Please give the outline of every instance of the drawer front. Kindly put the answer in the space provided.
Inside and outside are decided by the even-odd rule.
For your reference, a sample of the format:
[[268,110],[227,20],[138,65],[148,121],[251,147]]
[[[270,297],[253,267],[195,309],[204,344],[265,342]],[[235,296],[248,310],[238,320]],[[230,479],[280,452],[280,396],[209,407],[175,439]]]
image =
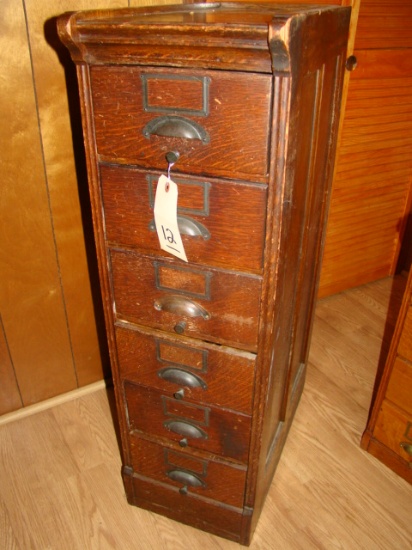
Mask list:
[[132,384],[126,381],[124,387],[129,426],[131,430],[135,430],[169,439],[178,442],[180,446],[200,449],[246,463],[248,456],[248,450],[250,435],[250,417],[243,414],[175,399],[173,394],[167,395],[152,389]]
[[222,343],[255,351],[257,346],[257,340],[261,278],[215,269],[208,269],[171,261],[159,261],[155,258],[141,255],[129,251],[111,250],[111,258],[116,317],[167,331],[193,336],[204,340]]
[[230,465],[192,456],[184,451],[180,452],[137,437],[131,437],[131,465],[136,473],[179,489],[180,494],[184,496],[189,493],[212,499],[232,506],[243,507],[246,472],[246,467]]
[[91,83],[97,151],[103,160],[132,164],[164,170],[166,166],[165,153],[176,150],[181,155],[175,167],[179,171],[198,174],[218,175],[233,178],[266,180],[268,171],[268,143],[271,97],[271,75],[206,71],[192,72],[181,70],[167,71],[159,69],[145,70],[135,67],[96,67],[91,68]]
[[236,541],[240,540],[243,519],[242,510],[209,500],[202,499],[190,492],[186,495],[181,495],[178,488],[152,480],[143,476],[135,475],[131,477],[123,473],[125,484],[131,487],[132,495],[131,499],[132,503],[142,508],[159,513],[175,520]]
[[198,344],[195,340],[183,339],[175,341],[162,336],[152,336],[136,330],[116,327],[116,341],[120,372],[123,379],[146,386],[150,386],[169,394],[174,394],[185,400],[195,400],[200,403],[208,403],[250,414],[252,409],[252,393],[255,359],[256,355],[227,348],[223,352],[218,346]]
[[[178,205],[179,226],[187,257],[192,262],[257,272],[262,269],[267,187],[260,185],[244,184],[193,178],[178,177],[173,179],[178,185],[179,192]],[[161,250],[155,230],[153,210],[154,200],[159,173],[147,173],[127,167],[101,166],[101,181],[105,215],[106,237],[110,243],[138,248],[144,252],[169,256]]]
[[412,362],[412,306],[409,308],[405,319],[401,337],[399,342],[398,349],[398,353],[408,360]]
[[412,462],[412,416],[405,413],[400,410],[385,399],[383,402],[374,431],[374,437],[386,446],[408,462]]
[[388,399],[401,408],[412,417],[412,366],[398,357],[395,361],[386,393],[386,398]]

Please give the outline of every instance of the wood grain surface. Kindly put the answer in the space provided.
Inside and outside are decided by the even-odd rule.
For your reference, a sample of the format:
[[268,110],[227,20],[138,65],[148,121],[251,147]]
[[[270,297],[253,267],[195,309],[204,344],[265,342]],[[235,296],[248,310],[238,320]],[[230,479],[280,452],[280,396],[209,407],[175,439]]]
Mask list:
[[395,472],[412,484],[412,459],[409,447],[412,440],[411,428],[412,424],[412,402],[410,398],[412,385],[412,308],[411,304],[412,284],[412,271],[410,271],[408,278],[391,343],[387,359],[381,374],[377,378],[376,391],[374,395],[369,420],[362,438],[362,447],[378,458]]
[[[153,333],[124,323],[116,328],[116,337],[117,357],[122,378],[131,382],[149,386],[170,394],[177,391],[180,387],[171,373],[170,364],[174,365],[173,370],[179,369],[187,372],[194,377],[192,386],[186,385],[184,391],[185,399],[232,409],[251,415],[252,407],[252,395],[255,355],[232,349],[225,349],[209,343],[202,343],[181,336],[177,344],[173,336],[162,333]],[[195,380],[200,381],[197,387]],[[170,376],[165,376],[168,370]]]
[[0,315],[0,378],[1,382],[0,387],[0,415],[19,409],[22,405],[21,397],[12,363],[8,346],[5,336],[2,320]]
[[2,176],[0,200],[1,229],[0,276],[0,310],[3,323],[3,341],[8,351],[0,366],[2,374],[7,370],[10,376],[2,376],[0,412],[5,413],[58,395],[101,379],[107,374],[107,357],[99,339],[102,335],[102,316],[99,312],[98,285],[96,281],[95,254],[88,211],[89,205],[79,112],[77,84],[73,66],[57,35],[55,17],[65,11],[90,8],[125,7],[132,3],[127,0],[57,0],[36,2],[32,0],[17,2],[6,0],[1,5],[0,29],[1,33],[0,105],[2,120],[0,131],[2,146],[1,156]]
[[[208,237],[188,235],[182,235],[182,239],[187,256],[192,262],[226,267],[252,272],[261,273],[263,260],[263,242],[265,227],[264,211],[266,207],[267,187],[262,185],[231,182],[206,177],[202,178],[186,177],[175,174],[172,179],[179,185],[178,214],[200,224],[208,233]],[[100,168],[103,202],[105,209],[105,223],[107,238],[112,245],[135,248],[143,252],[159,255],[159,241],[155,230],[147,232],[147,227],[154,222],[154,199],[160,172],[145,173],[141,170],[125,167],[105,165]],[[239,212],[242,212],[242,220],[239,222]],[[235,224],[236,232],[231,231]],[[167,257],[169,253],[162,253]]]
[[[411,486],[359,447],[360,437],[365,426],[384,333],[386,341],[393,330],[396,290],[390,278],[319,301],[317,308],[306,387],[287,443],[252,543],[250,550],[297,550],[341,548],[348,549],[360,548],[381,550],[407,548],[412,536],[410,517]],[[34,415],[0,427],[0,453],[2,464],[0,471],[0,520],[2,531],[0,546],[2,550],[18,548],[79,550],[90,549],[179,550],[185,548],[209,550],[237,550],[239,545],[177,523],[127,504],[120,475],[121,462],[112,418],[113,400],[111,391],[101,390]]]
[[[96,285],[94,259],[94,246],[90,231],[90,215],[88,211],[88,192],[79,121],[74,116],[78,109],[74,72],[58,39],[55,24],[56,11],[74,9],[91,3],[62,1],[59,6],[25,0],[25,7],[34,84],[36,96],[40,137],[53,236],[64,303],[64,314],[66,319],[70,350],[77,387],[82,386],[102,378],[102,362],[94,313],[99,311],[98,296],[93,296],[92,285]],[[106,1],[102,3],[108,5],[114,3]]]
[[[90,289],[91,264],[85,253],[95,254],[89,237],[86,244],[79,223],[83,223],[85,235],[90,237],[90,225],[86,218],[88,199],[79,195],[77,181],[84,182],[85,173],[81,161],[82,139],[79,135],[79,115],[75,108],[77,93],[75,78],[70,77],[70,96],[66,89],[68,65],[62,66],[55,50],[53,17],[67,10],[135,6],[142,5],[141,0],[26,0],[19,4],[6,0],[2,4],[2,60],[1,79],[3,184],[1,193],[2,249],[0,272],[2,282],[0,307],[14,375],[7,383],[7,394],[17,391],[16,383],[20,380],[23,404],[42,400],[102,376],[96,332],[102,321],[90,296],[95,284]],[[346,78],[351,82],[346,130],[348,151],[339,159],[321,282],[321,294],[328,294],[384,275],[393,270],[401,242],[402,226],[408,210],[407,195],[411,179],[409,131],[411,118],[410,77],[409,33],[411,4],[402,0],[362,0],[356,41],[358,68]],[[356,26],[359,0],[323,0],[316,3],[354,5],[352,28]],[[71,130],[76,137],[76,158],[69,135]],[[158,0],[146,0],[144,4],[177,3]],[[393,129],[386,136],[383,131],[388,123]],[[369,77],[362,85],[360,75]],[[372,139],[374,146],[368,149],[367,142]],[[353,32],[350,39],[353,48],[355,37]],[[386,141],[377,142],[378,133]],[[377,188],[370,194],[374,181]]]
[[23,403],[27,405],[56,394],[71,390],[77,385],[70,345],[58,259],[56,252],[55,241],[39,125],[37,97],[34,86],[28,36],[22,4],[8,0],[2,4],[2,19],[1,50],[7,64],[7,72],[2,79],[1,92],[1,101],[3,113],[1,128],[2,142],[1,231],[0,288],[0,307],[10,355],[19,385]]
[[[116,249],[110,251],[113,279],[113,297],[116,309],[116,318],[163,330],[174,335],[175,325],[181,321],[186,323],[184,334],[198,339],[215,342],[250,351],[256,351],[258,332],[259,301],[262,285],[262,277],[225,270],[220,270],[208,267],[200,268],[195,264],[174,268],[174,264],[166,259],[160,263],[157,257],[145,256],[133,252]],[[156,284],[156,268],[158,264],[170,269],[170,282],[167,288]],[[190,292],[189,284],[201,278],[202,286],[197,293]],[[173,300],[179,306],[175,308],[169,300]]]
[[410,31],[412,20],[412,3],[401,0],[361,0],[359,14],[354,53],[357,59],[357,67],[350,75],[345,113],[336,168],[319,295],[325,295],[395,273],[403,239],[410,241],[410,236],[405,232],[410,210],[412,173],[412,102],[410,92],[412,80],[411,44]]
[[[166,170],[165,155],[168,151],[178,150],[180,156],[174,168],[177,172],[236,178],[267,183],[268,170],[268,135],[270,124],[271,75],[220,71],[167,69],[154,67],[147,69],[125,66],[121,54],[114,53],[111,61],[114,66],[92,66],[91,71],[91,88],[93,105],[96,145],[99,158],[108,162],[137,165],[151,169]],[[207,78],[209,96],[205,108],[208,114],[190,115],[190,122],[197,124],[207,135],[207,141],[192,139],[184,141],[178,138],[171,140],[170,136],[152,135],[146,136],[144,132],[153,121],[164,114],[162,109],[152,111],[143,108],[145,100],[142,76],[154,73],[161,75],[167,88],[167,79]],[[152,64],[159,54],[152,52],[153,58],[145,59],[143,63]],[[184,96],[183,106],[186,110],[190,97]],[[185,110],[181,107],[180,115],[185,115]],[[186,87],[181,87],[187,95]]]

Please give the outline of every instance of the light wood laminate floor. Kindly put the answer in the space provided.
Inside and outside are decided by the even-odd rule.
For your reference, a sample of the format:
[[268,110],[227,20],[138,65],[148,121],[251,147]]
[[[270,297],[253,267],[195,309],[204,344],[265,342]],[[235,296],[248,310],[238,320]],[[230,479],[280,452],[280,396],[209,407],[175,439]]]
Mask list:
[[[412,487],[358,446],[366,424],[375,377],[382,351],[382,340],[386,341],[394,318],[393,300],[392,281],[387,279],[322,300],[318,303],[305,390],[251,546],[251,550],[367,549],[404,550],[412,547]],[[112,416],[113,398],[110,390],[101,389],[21,419],[10,420],[0,426],[0,549],[69,550],[107,549],[126,550],[233,550],[243,548],[238,545],[128,505],[124,495],[120,474],[120,459]]]

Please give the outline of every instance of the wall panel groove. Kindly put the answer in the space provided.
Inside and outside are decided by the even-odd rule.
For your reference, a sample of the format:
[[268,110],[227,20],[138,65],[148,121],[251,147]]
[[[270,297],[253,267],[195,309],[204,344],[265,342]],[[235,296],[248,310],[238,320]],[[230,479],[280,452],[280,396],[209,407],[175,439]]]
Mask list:
[[74,67],[58,38],[54,19],[64,11],[99,8],[117,8],[140,4],[132,0],[3,0],[0,13],[0,107],[3,121],[0,130],[3,146],[1,156],[2,185],[0,189],[0,241],[0,311],[4,327],[0,334],[0,414],[53,397],[109,376],[108,361],[104,346],[103,323],[99,302],[95,300],[98,290],[83,152],[77,84]]
[[56,238],[55,226],[53,216],[49,184],[44,145],[40,112],[38,92],[38,88],[36,85],[36,77],[33,59],[32,43],[31,43],[28,17],[26,4],[28,0],[23,0],[23,6],[25,21],[28,49],[30,60],[32,78],[33,82],[34,98],[36,109],[36,113],[41,153],[41,159],[43,166],[44,178],[48,207],[48,211],[50,218],[51,232],[55,255],[56,266],[60,289],[62,296],[62,309],[65,320],[73,372],[75,378],[76,386],[78,386],[78,378],[75,365],[75,360],[71,338],[69,321],[64,293],[64,289],[58,251],[58,244]]
[[408,216],[412,174],[412,98],[411,93],[412,79],[411,32],[407,37],[403,29],[412,28],[412,2],[406,4],[403,0],[386,1],[382,0],[361,0],[355,46],[355,54],[358,60],[358,66],[351,74],[333,191],[321,281],[320,295],[323,296],[372,281],[377,278],[394,274],[404,235]]

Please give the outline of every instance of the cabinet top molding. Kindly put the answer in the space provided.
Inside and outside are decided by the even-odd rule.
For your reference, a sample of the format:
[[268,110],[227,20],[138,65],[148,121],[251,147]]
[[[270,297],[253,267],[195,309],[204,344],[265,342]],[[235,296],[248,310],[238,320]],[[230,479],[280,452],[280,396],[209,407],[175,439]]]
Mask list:
[[331,50],[341,51],[342,45],[346,41],[347,33],[341,33],[342,29],[348,29],[351,8],[346,7],[306,5],[223,3],[165,5],[150,7],[72,12],[62,15],[58,20],[59,35],[76,63],[97,64],[129,64],[227,69],[268,73],[294,72],[291,63],[294,51],[299,50],[300,71],[304,62],[316,58],[320,63],[326,54],[326,44],[330,54]]

